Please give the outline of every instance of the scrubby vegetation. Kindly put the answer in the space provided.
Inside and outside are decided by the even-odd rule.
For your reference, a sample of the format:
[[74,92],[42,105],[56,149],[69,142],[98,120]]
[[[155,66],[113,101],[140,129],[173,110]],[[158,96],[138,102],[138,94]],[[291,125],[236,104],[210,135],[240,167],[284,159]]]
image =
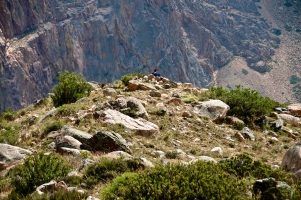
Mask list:
[[71,168],[64,159],[59,156],[55,154],[45,155],[43,151],[31,156],[24,160],[24,164],[18,166],[13,169],[10,175],[12,184],[15,188],[13,193],[16,193],[18,195],[25,196],[30,193],[34,191],[37,187],[52,180],[57,180],[62,177],[64,177],[70,172]]
[[86,82],[82,75],[77,75],[74,73],[69,73],[68,71],[64,71],[66,72],[59,73],[59,84],[52,90],[53,94],[51,96],[53,103],[55,107],[58,107],[64,104],[72,103],[85,96],[89,95],[92,89],[92,86]]
[[279,105],[277,102],[267,97],[263,97],[256,91],[248,88],[244,88],[241,86],[236,86],[236,88],[228,90],[224,88],[220,87],[211,87],[207,93],[209,98],[214,99],[219,99],[226,103],[226,104],[230,106],[230,110],[228,113],[228,115],[236,116],[241,119],[247,124],[252,125],[255,121],[259,119],[263,116],[271,112],[273,108]]
[[146,75],[147,74],[144,74],[139,72],[137,73],[136,71],[135,73],[127,74],[121,77],[121,79],[122,83],[126,86],[128,86],[129,81],[133,79],[135,77],[139,77],[137,78],[141,77],[140,78]]

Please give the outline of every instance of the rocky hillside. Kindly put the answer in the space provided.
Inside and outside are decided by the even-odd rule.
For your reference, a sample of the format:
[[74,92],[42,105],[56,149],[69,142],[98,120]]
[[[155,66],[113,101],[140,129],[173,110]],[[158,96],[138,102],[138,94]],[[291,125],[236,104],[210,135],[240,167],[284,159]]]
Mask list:
[[[0,61],[0,112],[9,108],[18,109],[46,96],[57,82],[57,73],[62,70],[83,73],[87,80],[108,83],[118,79],[123,75],[134,71],[148,73],[155,67],[159,68],[161,73],[171,79],[182,82],[190,82],[199,86],[206,87],[215,84],[234,86],[236,78],[232,73],[218,73],[226,64],[230,63],[238,57],[243,59],[248,70],[264,81],[250,81],[246,83],[243,75],[237,74],[243,79],[238,83],[255,88],[263,94],[271,96],[278,100],[284,100],[278,96],[274,95],[274,85],[285,85],[277,88],[280,92],[285,92],[286,100],[293,100],[291,88],[282,82],[290,78],[280,76],[287,73],[272,73],[271,78],[267,78],[261,74],[270,70],[274,60],[273,55],[281,55],[283,59],[279,62],[279,68],[273,67],[277,72],[281,66],[288,74],[292,73],[282,62],[287,63],[287,57],[292,55],[281,53],[282,47],[288,44],[282,42],[288,38],[281,23],[271,23],[276,18],[281,21],[283,15],[297,15],[299,11],[287,13],[287,9],[298,8],[299,2],[291,2],[291,7],[284,6],[282,1],[272,1],[264,0],[260,1],[246,0],[221,1],[207,0],[202,1],[180,0],[133,0],[112,1],[94,0],[87,1],[79,0],[26,1],[18,0],[14,1],[4,0],[0,4]],[[270,12],[280,2],[283,10],[280,15]],[[273,34],[275,28],[282,30],[283,35]],[[294,34],[300,34],[295,32],[295,28],[300,28],[296,18],[296,25],[292,26]],[[262,87],[257,85],[258,82],[265,83]],[[294,47],[296,43],[289,43]]]
[[[22,164],[22,160],[30,154],[34,155],[42,152],[44,156],[51,154],[67,159],[72,168],[71,178],[64,178],[65,182],[58,183],[54,182],[32,186],[33,190],[37,189],[37,194],[50,193],[60,188],[64,190],[75,190],[97,197],[107,182],[103,183],[95,182],[94,177],[100,174],[90,170],[93,179],[85,179],[88,175],[87,169],[94,163],[101,163],[103,158],[113,159],[119,157],[138,160],[140,164],[146,168],[169,163],[179,163],[184,164],[193,163],[199,160],[205,160],[217,163],[239,154],[245,153],[254,159],[266,164],[274,169],[287,168],[294,172],[299,170],[298,152],[289,156],[283,160],[286,151],[300,139],[300,118],[301,112],[300,105],[291,105],[286,108],[278,108],[272,113],[267,114],[265,124],[262,128],[255,126],[248,128],[241,119],[228,115],[230,109],[228,105],[217,99],[208,100],[207,90],[188,83],[177,83],[169,80],[157,81],[151,75],[141,78],[135,78],[129,81],[127,88],[120,81],[104,85],[96,83],[90,83],[94,88],[89,97],[85,97],[72,104],[66,104],[57,108],[53,108],[53,103],[50,97],[44,98],[31,105],[16,112],[8,111],[1,116],[0,150],[0,193],[3,198],[9,194],[13,188],[11,182],[9,170],[14,171],[13,166],[17,164]],[[17,173],[19,178],[14,180],[25,179],[26,175],[21,175]],[[21,187],[29,188],[28,184]],[[77,186],[72,189],[69,185]],[[50,173],[60,173],[56,171]]]

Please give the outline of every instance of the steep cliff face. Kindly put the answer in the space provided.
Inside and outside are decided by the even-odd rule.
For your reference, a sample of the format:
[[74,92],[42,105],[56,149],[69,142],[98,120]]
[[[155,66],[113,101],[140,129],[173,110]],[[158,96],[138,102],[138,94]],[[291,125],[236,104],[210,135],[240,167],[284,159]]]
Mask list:
[[269,26],[264,20],[259,20],[259,13],[253,0],[205,0],[201,1],[191,0],[50,0],[39,1],[33,0],[1,0],[0,5],[0,95],[0,112],[10,107],[16,109],[29,104],[35,100],[45,96],[57,82],[57,72],[64,70],[81,73],[89,80],[100,82],[112,82],[127,73],[140,71],[146,73],[151,72],[154,67],[158,67],[162,75],[174,80],[184,82],[191,82],[196,85],[206,86],[210,85],[215,71],[227,64],[235,56],[243,56],[251,67],[260,72],[266,72],[265,62],[270,58],[279,43],[279,39],[268,32]]

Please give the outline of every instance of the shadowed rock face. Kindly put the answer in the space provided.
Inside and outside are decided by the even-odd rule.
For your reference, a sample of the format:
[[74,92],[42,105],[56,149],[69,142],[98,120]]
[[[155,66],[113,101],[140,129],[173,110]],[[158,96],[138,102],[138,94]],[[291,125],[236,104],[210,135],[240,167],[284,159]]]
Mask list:
[[234,56],[242,56],[257,70],[263,73],[266,69],[265,63],[273,52],[272,46],[277,45],[277,39],[268,34],[268,24],[261,20],[254,1],[246,0],[205,0],[201,1],[183,0],[85,0],[48,0],[42,1],[2,0],[0,4],[1,15],[0,24],[0,112],[10,107],[16,109],[29,104],[35,100],[45,96],[57,82],[57,72],[64,70],[81,73],[89,80],[100,82],[111,82],[119,78],[124,74],[138,71],[148,73],[155,67],[160,68],[161,75],[165,76],[175,81],[188,82],[201,86],[208,86],[212,80],[213,72],[225,65]]

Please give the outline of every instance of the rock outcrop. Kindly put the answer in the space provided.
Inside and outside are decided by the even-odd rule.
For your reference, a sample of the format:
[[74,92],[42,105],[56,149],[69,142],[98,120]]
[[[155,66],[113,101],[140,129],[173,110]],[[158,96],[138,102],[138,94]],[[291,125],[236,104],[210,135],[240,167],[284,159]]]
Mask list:
[[18,109],[46,96],[57,82],[57,71],[67,70],[79,73],[83,73],[86,79],[101,82],[112,82],[127,73],[140,71],[146,73],[151,72],[154,66],[160,68],[161,75],[165,76],[175,81],[190,82],[195,85],[206,86],[213,80],[214,72],[230,61],[234,55],[244,57],[251,67],[260,72],[266,71],[266,62],[274,52],[273,48],[278,46],[279,39],[268,32],[269,26],[267,22],[259,19],[259,13],[255,1],[246,0],[220,1],[207,0],[203,1],[177,0],[122,0],[102,1],[96,0],[86,1],[82,0],[66,1],[61,0],[43,1],[3,0],[0,4],[1,15],[0,24],[0,112],[9,108]]

